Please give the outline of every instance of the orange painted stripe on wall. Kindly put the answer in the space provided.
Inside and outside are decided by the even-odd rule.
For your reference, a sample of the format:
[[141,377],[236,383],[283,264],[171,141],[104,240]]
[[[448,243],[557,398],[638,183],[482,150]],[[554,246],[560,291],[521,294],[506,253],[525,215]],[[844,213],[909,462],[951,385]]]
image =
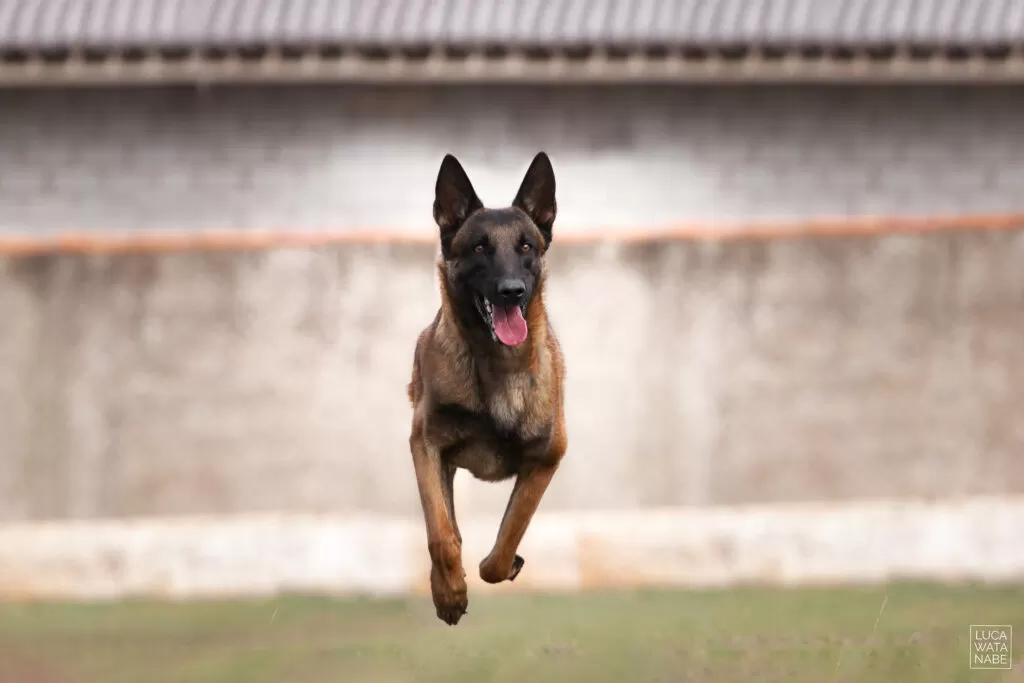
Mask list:
[[[343,244],[434,244],[437,236],[431,228],[416,233],[386,229],[264,230],[241,230],[181,230],[158,232],[109,233],[73,231],[44,236],[0,235],[0,255],[23,256],[45,253],[131,253],[189,251],[216,251],[316,247]],[[958,230],[1000,230],[1024,228],[1024,214],[996,214],[919,217],[898,217],[828,218],[787,222],[717,223],[691,223],[656,227],[563,233],[556,238],[559,243],[586,244],[606,242],[639,243],[666,240],[726,241],[805,237],[873,236],[886,234],[919,233]]]

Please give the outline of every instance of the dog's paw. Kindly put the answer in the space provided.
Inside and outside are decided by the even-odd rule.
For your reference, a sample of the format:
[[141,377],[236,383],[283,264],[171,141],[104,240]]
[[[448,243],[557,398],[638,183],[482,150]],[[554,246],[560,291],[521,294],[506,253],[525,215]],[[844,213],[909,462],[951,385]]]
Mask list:
[[456,576],[444,576],[436,570],[432,572],[431,591],[438,618],[451,626],[457,625],[462,616],[466,614],[468,605],[467,586],[464,578],[465,573],[461,568]]
[[450,626],[457,625],[463,615],[467,614],[468,598],[463,594],[460,598],[456,598],[449,602],[443,602],[439,603],[435,601],[436,612],[439,619],[440,619]]
[[511,566],[499,566],[490,554],[480,564],[480,578],[486,582],[494,584],[504,581],[513,581],[519,574],[525,562],[523,558],[517,554],[514,556]]

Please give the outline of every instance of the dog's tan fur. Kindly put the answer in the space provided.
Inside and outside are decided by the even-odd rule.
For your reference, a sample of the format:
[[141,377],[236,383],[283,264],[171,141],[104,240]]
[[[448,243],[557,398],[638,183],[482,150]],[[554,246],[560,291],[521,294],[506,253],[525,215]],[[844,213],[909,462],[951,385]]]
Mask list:
[[[432,324],[419,335],[408,392],[414,408],[410,445],[426,526],[431,572],[432,596],[439,618],[454,626],[465,612],[468,601],[453,495],[454,473],[460,466],[481,480],[496,481],[515,476],[515,484],[491,552],[479,565],[480,577],[491,584],[516,578],[524,562],[515,552],[567,448],[563,401],[564,364],[559,344],[550,326],[544,303],[544,253],[548,249],[555,212],[553,178],[546,155],[538,154],[512,208],[493,211],[451,198],[439,173],[435,211],[444,249],[438,264],[441,286],[441,306]],[[537,282],[526,309],[529,337],[515,348],[497,343],[472,324],[473,317],[458,308],[464,300],[455,271],[459,260],[473,249],[469,241],[473,234],[484,232],[497,251],[518,249],[512,242],[525,236],[539,246],[533,266]],[[546,181],[551,187],[533,187]]]

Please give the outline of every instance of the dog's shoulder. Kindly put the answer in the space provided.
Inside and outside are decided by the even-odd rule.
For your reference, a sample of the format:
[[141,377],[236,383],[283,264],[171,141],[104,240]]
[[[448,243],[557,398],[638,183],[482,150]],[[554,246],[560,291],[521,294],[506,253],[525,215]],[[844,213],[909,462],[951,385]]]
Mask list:
[[415,406],[419,403],[423,395],[423,381],[422,358],[430,338],[440,319],[440,309],[433,321],[419,333],[414,349],[412,374],[407,389],[407,393],[410,401]]
[[428,395],[432,404],[445,405],[457,405],[471,411],[481,411],[483,407],[475,374],[473,356],[467,344],[448,321],[439,313],[430,326],[423,330],[417,342],[414,364],[412,384],[417,385],[409,390],[414,404],[419,403],[424,394]]

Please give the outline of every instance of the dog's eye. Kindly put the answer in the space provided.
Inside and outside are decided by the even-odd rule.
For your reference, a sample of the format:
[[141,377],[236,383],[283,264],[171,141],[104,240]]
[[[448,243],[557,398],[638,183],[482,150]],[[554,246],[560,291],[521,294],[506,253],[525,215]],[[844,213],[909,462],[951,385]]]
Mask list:
[[530,244],[526,243],[525,243],[521,245],[520,249],[522,253],[526,253],[530,251],[532,248]]
[[479,253],[483,253],[485,247],[481,244],[479,244],[474,247],[474,252]]

